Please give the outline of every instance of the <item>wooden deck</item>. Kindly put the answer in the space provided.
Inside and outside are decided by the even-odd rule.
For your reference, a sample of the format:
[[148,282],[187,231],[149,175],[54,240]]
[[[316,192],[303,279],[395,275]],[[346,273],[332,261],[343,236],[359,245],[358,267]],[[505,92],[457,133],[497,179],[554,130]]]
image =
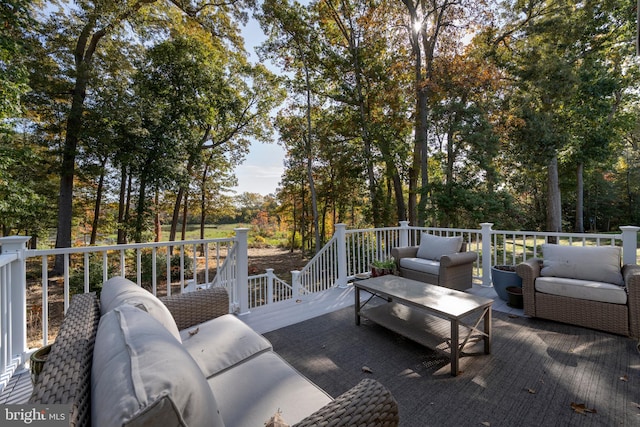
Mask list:
[[[333,288],[327,291],[302,297],[297,301],[283,302],[257,308],[248,313],[240,314],[239,318],[261,334],[267,333],[339,310],[354,305],[354,296],[353,285],[342,288]],[[16,404],[28,402],[32,389],[29,372],[27,370],[16,372],[0,395],[0,404]],[[518,315],[522,315],[522,310],[514,309],[498,298],[493,288],[483,287],[475,284],[468,292],[495,300],[493,307],[496,310]]]

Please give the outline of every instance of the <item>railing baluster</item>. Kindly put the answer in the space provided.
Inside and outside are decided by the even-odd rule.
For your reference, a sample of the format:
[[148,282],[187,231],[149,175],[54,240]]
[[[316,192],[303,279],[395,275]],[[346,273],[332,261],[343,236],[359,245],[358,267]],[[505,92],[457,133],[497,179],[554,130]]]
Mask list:
[[48,279],[48,259],[45,254],[42,258],[42,305],[41,316],[43,340],[43,346],[48,345]]
[[90,284],[90,269],[89,254],[87,251],[84,255],[84,284],[83,288],[85,293],[89,292]]
[[64,257],[64,262],[63,289],[64,313],[66,314],[69,304],[69,278],[70,258],[70,254],[65,252]]
[[152,263],[151,267],[152,273],[151,271],[152,278],[151,276],[152,284],[152,291],[155,296],[157,293],[157,247],[154,246],[152,249],[151,256],[151,263]]

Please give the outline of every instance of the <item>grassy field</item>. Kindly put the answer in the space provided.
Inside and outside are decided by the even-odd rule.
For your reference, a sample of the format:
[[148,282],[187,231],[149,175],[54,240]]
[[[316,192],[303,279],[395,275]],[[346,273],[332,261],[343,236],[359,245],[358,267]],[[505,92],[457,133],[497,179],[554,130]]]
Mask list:
[[[234,237],[236,228],[249,228],[249,247],[286,247],[288,244],[288,233],[284,232],[266,233],[256,229],[249,224],[235,223],[233,224],[222,224],[218,225],[210,224],[205,225],[204,238],[210,239]],[[196,240],[200,239],[200,226],[193,224],[186,227],[185,240]],[[168,240],[170,229],[170,225],[162,226],[162,241]],[[177,234],[178,240],[181,236],[180,229]]]

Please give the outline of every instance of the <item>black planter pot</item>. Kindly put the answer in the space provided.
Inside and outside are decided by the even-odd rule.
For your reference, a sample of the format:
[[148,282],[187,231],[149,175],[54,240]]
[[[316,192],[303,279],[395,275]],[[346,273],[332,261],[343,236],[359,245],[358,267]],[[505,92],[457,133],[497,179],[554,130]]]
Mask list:
[[506,288],[508,296],[508,300],[507,305],[514,308],[523,308],[523,302],[522,287],[510,287]]
[[495,290],[499,297],[504,301],[508,301],[509,297],[507,291],[507,287],[522,287],[522,280],[515,271],[515,266],[505,265],[497,265],[492,267],[491,271],[492,281]]

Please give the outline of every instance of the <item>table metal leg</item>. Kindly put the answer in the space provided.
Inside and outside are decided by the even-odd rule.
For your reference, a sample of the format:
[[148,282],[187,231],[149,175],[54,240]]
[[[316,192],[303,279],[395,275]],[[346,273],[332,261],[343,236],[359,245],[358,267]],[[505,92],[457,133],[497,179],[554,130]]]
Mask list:
[[490,306],[485,312],[484,317],[484,350],[485,354],[491,354],[491,345],[492,315],[492,311]]
[[459,345],[459,322],[456,320],[451,320],[451,376],[458,376],[459,365],[458,367],[459,361],[460,350]]
[[360,314],[359,316],[360,308],[360,288],[356,285],[354,290],[356,291],[354,292],[355,298],[355,305],[354,303],[355,309],[355,323],[358,327],[360,324]]

